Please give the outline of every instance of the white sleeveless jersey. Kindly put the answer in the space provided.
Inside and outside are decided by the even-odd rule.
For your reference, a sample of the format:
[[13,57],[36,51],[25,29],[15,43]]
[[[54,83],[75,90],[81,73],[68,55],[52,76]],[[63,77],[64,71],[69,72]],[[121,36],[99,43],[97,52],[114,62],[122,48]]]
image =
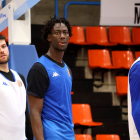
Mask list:
[[11,70],[14,76],[15,80],[15,82],[10,81],[0,73],[0,140],[24,140],[26,139],[25,134],[25,117],[26,99],[26,90],[24,85],[19,75],[15,71]]
[[[130,92],[129,77],[128,75],[128,118],[129,128],[129,132],[130,140],[140,140],[136,127],[133,119],[132,112],[131,98],[130,93]],[[138,61],[140,61],[140,58],[138,58],[133,64],[131,67]]]

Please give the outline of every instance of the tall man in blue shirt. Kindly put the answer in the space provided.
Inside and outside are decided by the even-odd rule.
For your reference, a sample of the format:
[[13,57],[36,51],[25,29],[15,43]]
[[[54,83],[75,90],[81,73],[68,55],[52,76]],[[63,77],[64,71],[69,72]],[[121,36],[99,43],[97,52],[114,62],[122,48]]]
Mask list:
[[68,21],[64,18],[60,18],[56,19],[55,17],[49,20],[44,27],[42,31],[43,33],[42,39],[49,42],[49,49],[47,53],[40,57],[32,67],[29,72],[27,80],[28,82],[28,86],[27,90],[29,102],[30,110],[30,114],[32,127],[35,140],[73,140],[75,139],[74,135],[72,117],[71,93],[72,85],[72,79],[70,70],[68,66],[64,63],[63,58],[64,53],[68,45],[69,39],[72,35],[71,31],[71,27]]

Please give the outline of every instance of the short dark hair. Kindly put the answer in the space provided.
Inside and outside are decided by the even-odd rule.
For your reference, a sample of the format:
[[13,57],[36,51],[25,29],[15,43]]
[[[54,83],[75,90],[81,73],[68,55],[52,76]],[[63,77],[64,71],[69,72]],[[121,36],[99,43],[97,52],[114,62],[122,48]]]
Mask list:
[[6,37],[0,34],[0,40],[5,40],[6,43]]
[[47,41],[48,42],[47,38],[50,33],[51,35],[51,29],[54,27],[55,23],[64,23],[67,28],[68,28],[69,35],[71,38],[72,34],[72,27],[70,25],[69,21],[64,18],[65,17],[60,18],[56,18],[56,16],[53,17],[55,18],[51,18],[50,16],[50,21],[49,19],[46,23],[45,21],[45,25],[44,28],[40,31],[42,31],[42,39],[43,41]]

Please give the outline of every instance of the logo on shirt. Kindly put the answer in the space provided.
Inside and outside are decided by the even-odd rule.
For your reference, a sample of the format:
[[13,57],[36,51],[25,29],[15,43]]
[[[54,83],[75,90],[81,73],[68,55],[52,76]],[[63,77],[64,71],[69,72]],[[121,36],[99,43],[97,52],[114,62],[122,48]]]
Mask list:
[[53,76],[52,77],[60,76],[57,72],[53,72]]
[[22,86],[22,82],[18,80],[17,79],[18,86],[21,87]]
[[4,83],[1,85],[9,86],[6,82],[2,82]]
[[69,76],[70,78],[70,73],[68,69],[67,70]]
[[1,12],[0,17],[1,18],[2,18],[6,17],[6,14],[2,14]]

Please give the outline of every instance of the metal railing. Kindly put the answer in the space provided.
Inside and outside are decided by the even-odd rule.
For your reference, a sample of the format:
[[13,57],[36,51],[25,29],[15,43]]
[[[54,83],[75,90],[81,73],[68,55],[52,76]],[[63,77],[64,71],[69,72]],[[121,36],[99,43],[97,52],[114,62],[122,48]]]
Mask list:
[[[67,20],[67,10],[69,5],[99,5],[102,3],[100,2],[90,2],[76,1],[70,1],[66,3],[64,9],[64,16]],[[58,19],[58,0],[55,0],[55,14]]]
[[58,0],[55,0],[55,15],[58,19]]
[[102,3],[98,2],[90,2],[76,1],[70,1],[66,3],[64,9],[64,16],[67,20],[67,10],[69,5],[100,5]]

